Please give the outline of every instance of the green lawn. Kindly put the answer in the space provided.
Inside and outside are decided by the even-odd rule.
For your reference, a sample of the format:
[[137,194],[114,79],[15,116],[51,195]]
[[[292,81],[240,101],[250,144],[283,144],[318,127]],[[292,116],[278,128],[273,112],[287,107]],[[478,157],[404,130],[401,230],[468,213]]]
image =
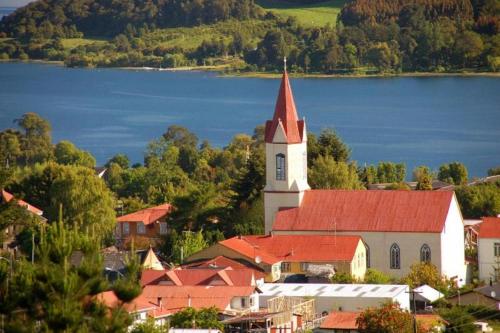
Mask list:
[[308,27],[315,26],[323,26],[329,23],[335,26],[337,17],[341,9],[346,2],[346,0],[332,0],[306,5],[300,5],[282,0],[257,0],[256,3],[262,7],[275,13],[282,16],[293,16],[297,18],[300,23]]
[[65,49],[71,49],[75,48],[79,46],[91,44],[96,43],[103,44],[107,41],[103,39],[78,38],[64,38],[66,39],[61,39],[61,41]]

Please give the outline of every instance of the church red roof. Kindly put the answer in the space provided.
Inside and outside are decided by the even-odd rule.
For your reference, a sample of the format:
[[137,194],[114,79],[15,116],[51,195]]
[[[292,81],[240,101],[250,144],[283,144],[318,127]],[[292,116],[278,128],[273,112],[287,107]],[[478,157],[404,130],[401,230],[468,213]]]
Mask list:
[[500,218],[496,217],[485,217],[484,219],[483,217],[483,221],[479,226],[479,238],[500,238]]
[[310,190],[305,192],[301,206],[297,208],[283,208],[277,213],[273,227],[273,231],[368,231],[391,232],[418,232],[441,233],[443,229],[454,194],[450,191],[392,191],[348,190]]
[[276,131],[281,123],[286,135],[286,143],[301,143],[303,139],[304,128],[304,124],[303,120],[299,120],[298,117],[294,100],[287,72],[285,71],[282,78],[274,114],[273,120],[266,122],[265,135],[265,141],[268,143],[272,143]]
[[17,200],[17,204],[22,207],[24,207],[29,211],[34,214],[39,215],[41,216],[44,212],[40,209],[22,200],[14,198],[14,196],[10,193],[4,190],[1,191],[1,192],[3,200],[6,202],[10,202],[13,199]]

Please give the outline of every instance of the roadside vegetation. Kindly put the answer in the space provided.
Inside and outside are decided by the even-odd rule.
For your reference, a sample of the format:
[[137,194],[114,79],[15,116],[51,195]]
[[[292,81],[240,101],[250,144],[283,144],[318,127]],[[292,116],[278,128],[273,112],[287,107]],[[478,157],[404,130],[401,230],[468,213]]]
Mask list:
[[112,6],[101,0],[91,0],[93,6],[84,6],[82,1],[75,1],[70,7],[67,0],[52,1],[38,0],[3,18],[0,24],[0,59],[37,59],[63,61],[68,67],[143,67],[166,68],[212,66],[233,73],[275,72],[282,70],[283,58],[287,56],[290,71],[299,74],[346,74],[350,75],[415,73],[420,72],[448,73],[467,72],[496,72],[500,65],[500,4],[494,0],[477,0],[399,1],[396,6],[390,0],[378,1],[358,0],[347,2],[338,0],[320,1],[299,1],[261,0],[257,2],[229,0],[199,1],[189,6],[183,1],[146,2],[140,7],[122,0],[121,6]]

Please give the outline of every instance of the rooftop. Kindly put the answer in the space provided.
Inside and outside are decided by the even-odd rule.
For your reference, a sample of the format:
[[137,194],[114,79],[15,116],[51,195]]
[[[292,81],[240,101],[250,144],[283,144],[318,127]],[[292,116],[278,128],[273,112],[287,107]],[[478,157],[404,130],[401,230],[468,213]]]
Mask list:
[[390,232],[418,232],[441,233],[443,228],[455,193],[448,191],[397,191],[343,190],[310,190],[305,192],[301,206],[296,208],[284,208],[277,213],[273,227],[273,231],[305,231],[310,230],[333,231],[367,231]]
[[344,297],[369,298],[393,298],[408,291],[408,285],[383,285],[361,284],[309,284],[275,283],[265,283],[258,288],[262,291],[261,296],[266,296],[275,297],[279,296],[300,297],[335,297],[340,298]]
[[141,222],[145,225],[151,224],[164,217],[172,210],[172,206],[166,203],[155,207],[148,208],[132,213],[118,217],[117,220],[119,222]]
[[9,202],[13,199],[17,200],[18,205],[22,207],[24,207],[30,212],[36,215],[37,215],[41,216],[44,212],[40,209],[22,200],[16,198],[10,193],[4,190],[2,190],[1,195],[2,193],[2,198],[5,202]]
[[484,219],[483,217],[483,221],[479,226],[479,238],[500,238],[500,217],[485,217]]

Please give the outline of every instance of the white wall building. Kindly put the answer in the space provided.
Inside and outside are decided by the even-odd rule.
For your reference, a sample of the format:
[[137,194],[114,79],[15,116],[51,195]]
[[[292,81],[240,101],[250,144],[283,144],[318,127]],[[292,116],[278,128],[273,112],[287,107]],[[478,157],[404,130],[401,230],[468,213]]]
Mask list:
[[301,297],[315,300],[316,313],[321,313],[335,311],[361,311],[369,307],[379,307],[382,303],[390,301],[399,303],[400,307],[407,310],[410,308],[409,297],[409,287],[406,285],[382,285],[360,284],[301,284],[277,283],[273,284],[265,283],[259,288],[262,292],[259,296],[259,300],[261,307],[265,307],[268,300],[278,296],[293,297]]
[[435,264],[440,272],[461,285],[465,283],[466,266],[464,251],[464,228],[462,216],[455,196],[452,191],[383,191],[351,190],[310,190],[307,181],[307,156],[306,125],[304,119],[299,121],[286,71],[283,76],[273,119],[266,123],[265,139],[266,145],[266,185],[264,190],[265,208],[265,233],[282,234],[321,234],[360,235],[367,245],[367,261],[369,266],[398,277],[402,277],[408,273],[412,264],[424,261]]
[[478,247],[478,256],[479,278],[487,282],[491,279],[498,282],[500,278],[500,218],[490,217],[492,218],[484,218],[479,230]]

